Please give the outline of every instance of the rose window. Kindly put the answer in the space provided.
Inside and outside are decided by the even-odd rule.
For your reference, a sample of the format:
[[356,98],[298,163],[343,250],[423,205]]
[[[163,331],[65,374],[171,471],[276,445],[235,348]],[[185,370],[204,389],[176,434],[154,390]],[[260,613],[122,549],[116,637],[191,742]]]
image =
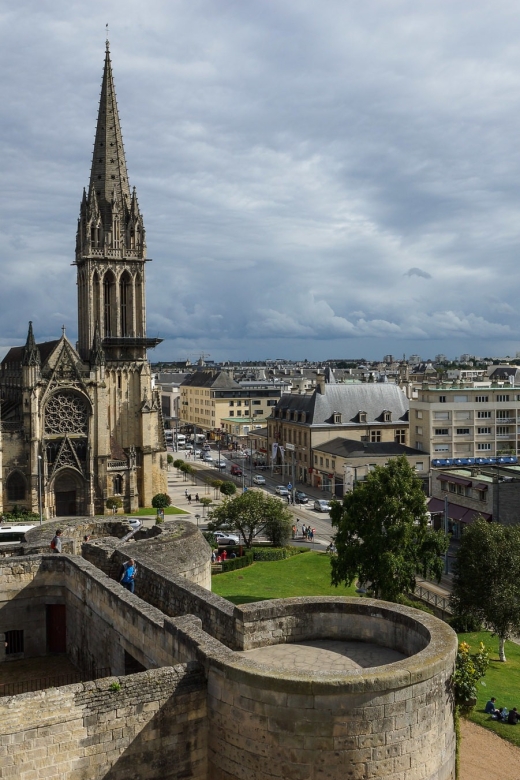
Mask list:
[[46,406],[45,415],[45,434],[87,434],[88,430],[88,411],[86,403],[76,395],[63,393],[57,393],[50,398]]

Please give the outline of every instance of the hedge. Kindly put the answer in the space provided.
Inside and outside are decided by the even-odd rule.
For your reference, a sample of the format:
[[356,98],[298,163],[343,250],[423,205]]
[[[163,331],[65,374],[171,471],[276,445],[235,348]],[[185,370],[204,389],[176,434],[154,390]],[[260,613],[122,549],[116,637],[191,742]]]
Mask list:
[[287,559],[295,555],[309,551],[309,548],[287,547],[281,548],[259,547],[253,547],[252,551],[254,560],[257,561],[271,561]]
[[230,558],[218,564],[222,567],[221,572],[215,572],[215,574],[228,572],[246,567],[252,565],[253,561],[253,552],[249,550],[244,553],[242,557]]

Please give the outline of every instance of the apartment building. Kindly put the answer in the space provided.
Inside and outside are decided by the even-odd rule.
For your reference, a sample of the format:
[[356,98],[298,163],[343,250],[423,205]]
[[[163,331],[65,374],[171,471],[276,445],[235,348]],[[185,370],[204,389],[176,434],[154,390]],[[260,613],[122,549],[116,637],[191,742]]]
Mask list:
[[408,400],[398,385],[387,383],[327,384],[322,377],[314,393],[305,395],[289,394],[283,395],[268,420],[267,446],[269,462],[277,466],[284,464],[286,444],[290,444],[295,458],[295,476],[299,481],[323,488],[323,478],[313,465],[313,449],[339,437],[375,443],[384,442],[396,442],[408,445]]
[[520,389],[508,384],[499,385],[490,383],[486,385],[422,386],[417,393],[417,397],[410,400],[410,442],[415,448],[427,452],[434,458],[490,457],[500,455],[516,455],[518,451],[520,424]]
[[393,458],[404,456],[422,481],[424,492],[428,494],[430,459],[428,455],[394,441],[375,443],[339,437],[324,444],[313,447],[313,467],[314,484],[328,493],[340,498],[358,482],[363,481],[376,465],[385,466]]
[[245,419],[252,428],[257,424],[264,425],[267,417],[289,385],[284,382],[254,381],[236,382],[228,372],[212,369],[198,370],[184,380],[180,388],[180,418],[182,423],[194,425],[211,435],[219,435],[224,432],[232,433],[231,427],[235,418],[238,422],[243,436]]

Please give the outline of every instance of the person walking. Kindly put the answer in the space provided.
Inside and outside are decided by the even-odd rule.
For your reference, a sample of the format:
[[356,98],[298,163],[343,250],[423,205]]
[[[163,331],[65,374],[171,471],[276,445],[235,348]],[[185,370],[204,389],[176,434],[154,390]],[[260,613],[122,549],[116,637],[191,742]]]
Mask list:
[[187,496],[189,505],[191,505],[191,501],[192,499],[191,494],[187,494],[189,495]]
[[195,498],[196,503],[199,503],[199,495],[200,494],[196,493]]
[[134,559],[130,559],[123,567],[123,571],[122,575],[120,579],[120,583],[128,590],[134,594],[136,569]]
[[54,553],[58,553],[58,554],[62,552],[62,538],[61,540],[62,531],[61,529],[57,529],[53,538],[50,544],[51,549]]

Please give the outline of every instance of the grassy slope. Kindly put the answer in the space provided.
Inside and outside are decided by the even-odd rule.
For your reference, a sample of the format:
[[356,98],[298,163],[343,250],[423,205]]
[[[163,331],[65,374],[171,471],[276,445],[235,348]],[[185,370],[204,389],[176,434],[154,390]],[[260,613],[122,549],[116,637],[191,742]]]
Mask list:
[[336,588],[330,584],[330,561],[328,555],[324,553],[307,552],[282,561],[256,562],[252,566],[227,573],[215,575],[212,579],[212,590],[235,604],[248,603],[268,599],[301,596],[317,596],[321,595],[346,596],[356,595],[354,586]]
[[[479,685],[477,704],[469,719],[482,726],[491,730],[520,747],[520,725],[514,726],[493,721],[483,711],[486,703],[493,695],[497,700],[496,704],[500,707],[504,705],[510,710],[515,706],[520,710],[520,646],[511,642],[506,642],[506,663],[501,663],[498,659],[498,638],[492,637],[488,632],[459,634],[459,641],[467,641],[473,652],[482,640],[490,652],[491,663],[484,679],[485,687]],[[500,776],[499,766],[496,773]]]

